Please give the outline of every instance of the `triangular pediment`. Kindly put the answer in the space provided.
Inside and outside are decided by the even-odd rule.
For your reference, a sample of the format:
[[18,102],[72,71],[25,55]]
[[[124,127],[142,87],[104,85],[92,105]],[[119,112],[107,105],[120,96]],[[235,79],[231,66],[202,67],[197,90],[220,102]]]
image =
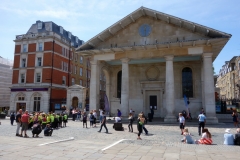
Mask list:
[[[124,47],[138,45],[147,45],[165,43],[172,43],[180,41],[190,41],[201,40],[206,39],[206,40],[219,38],[223,38],[230,39],[231,35],[205,26],[176,17],[160,12],[143,7],[141,7],[125,17],[92,38],[77,49],[77,51],[89,50],[93,49],[116,48],[121,46]],[[148,36],[144,37],[139,34],[139,27],[144,24],[148,24],[151,28],[151,32]]]
[[193,32],[181,27],[164,22],[148,16],[143,16],[145,17],[140,17],[136,22],[131,24],[119,31],[114,35],[95,45],[94,49],[119,48],[131,46],[133,46],[136,48],[139,46],[152,45],[159,44],[163,44],[170,43],[168,44],[179,42],[196,41],[206,39],[206,40],[211,38],[207,35],[202,34],[197,32]]

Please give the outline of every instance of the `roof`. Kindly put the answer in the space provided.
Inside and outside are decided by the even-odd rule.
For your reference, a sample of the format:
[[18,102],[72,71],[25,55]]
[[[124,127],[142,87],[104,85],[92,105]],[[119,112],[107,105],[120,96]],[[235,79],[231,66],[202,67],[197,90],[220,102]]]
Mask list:
[[[63,33],[60,32],[60,29],[62,27],[58,25],[51,21],[48,22],[36,21],[36,23],[31,26],[27,33],[27,34],[32,33],[41,33],[49,31],[49,32],[51,31],[59,35],[68,41],[71,41],[71,45],[75,47],[76,48],[83,44],[83,41],[78,38],[78,37],[71,34],[71,32],[68,31],[63,28],[61,29],[63,29]],[[42,23],[42,29],[38,29],[38,23]],[[70,32],[71,36],[71,37],[70,39],[68,35]]]
[[161,20],[166,22],[180,27],[183,28],[206,35],[211,38],[218,39],[226,38],[230,39],[232,35],[227,33],[222,32],[196,23],[179,18],[171,15],[167,14],[154,10],[145,7],[141,7],[129,14],[109,27],[101,32],[76,49],[76,51],[80,51],[94,49],[95,46],[112,36],[125,27],[133,23],[138,19],[141,17],[145,16],[149,16],[154,18],[157,20]]

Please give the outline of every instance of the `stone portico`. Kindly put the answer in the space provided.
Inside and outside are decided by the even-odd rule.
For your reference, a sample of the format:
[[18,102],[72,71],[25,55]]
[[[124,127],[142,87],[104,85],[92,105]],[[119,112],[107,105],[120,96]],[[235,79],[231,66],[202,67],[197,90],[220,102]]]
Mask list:
[[229,34],[166,14],[143,7],[141,7],[106,29],[75,50],[80,54],[91,57],[90,105],[90,110],[99,108],[99,73],[104,72],[106,77],[106,93],[109,100],[111,114],[116,114],[117,108],[122,111],[123,116],[127,116],[131,107],[137,114],[142,111],[146,114],[150,112],[149,106],[155,107],[154,114],[155,117],[164,117],[164,122],[175,121],[177,114],[186,108],[183,95],[187,94],[190,102],[189,107],[193,117],[197,116],[202,107],[205,109],[209,120],[214,123],[218,121],[215,114],[214,86],[213,77],[212,63],[230,38]]

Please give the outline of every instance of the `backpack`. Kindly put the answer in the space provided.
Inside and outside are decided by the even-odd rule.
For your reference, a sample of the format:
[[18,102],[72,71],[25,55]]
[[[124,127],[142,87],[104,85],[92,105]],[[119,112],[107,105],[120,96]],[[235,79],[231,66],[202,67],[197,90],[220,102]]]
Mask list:
[[83,115],[83,120],[86,121],[87,120],[87,116],[85,115]]
[[94,116],[93,113],[90,117],[90,119],[94,120]]

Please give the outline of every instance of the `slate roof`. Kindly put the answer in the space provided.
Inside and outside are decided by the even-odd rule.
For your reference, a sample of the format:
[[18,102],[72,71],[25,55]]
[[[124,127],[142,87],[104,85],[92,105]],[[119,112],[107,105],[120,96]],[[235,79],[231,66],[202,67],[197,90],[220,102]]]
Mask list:
[[[68,41],[71,41],[71,45],[76,48],[80,46],[84,43],[84,41],[79,39],[78,37],[71,34],[71,40],[68,36],[69,31],[68,31],[63,28],[63,33],[64,34],[60,33],[60,27],[62,27],[58,25],[51,21],[48,22],[36,21],[36,23],[31,26],[27,33],[27,34],[30,33],[42,33],[47,31],[56,33],[57,34],[64,38]],[[42,29],[38,29],[38,23],[42,23]],[[78,38],[77,42],[76,43],[76,38]]]

